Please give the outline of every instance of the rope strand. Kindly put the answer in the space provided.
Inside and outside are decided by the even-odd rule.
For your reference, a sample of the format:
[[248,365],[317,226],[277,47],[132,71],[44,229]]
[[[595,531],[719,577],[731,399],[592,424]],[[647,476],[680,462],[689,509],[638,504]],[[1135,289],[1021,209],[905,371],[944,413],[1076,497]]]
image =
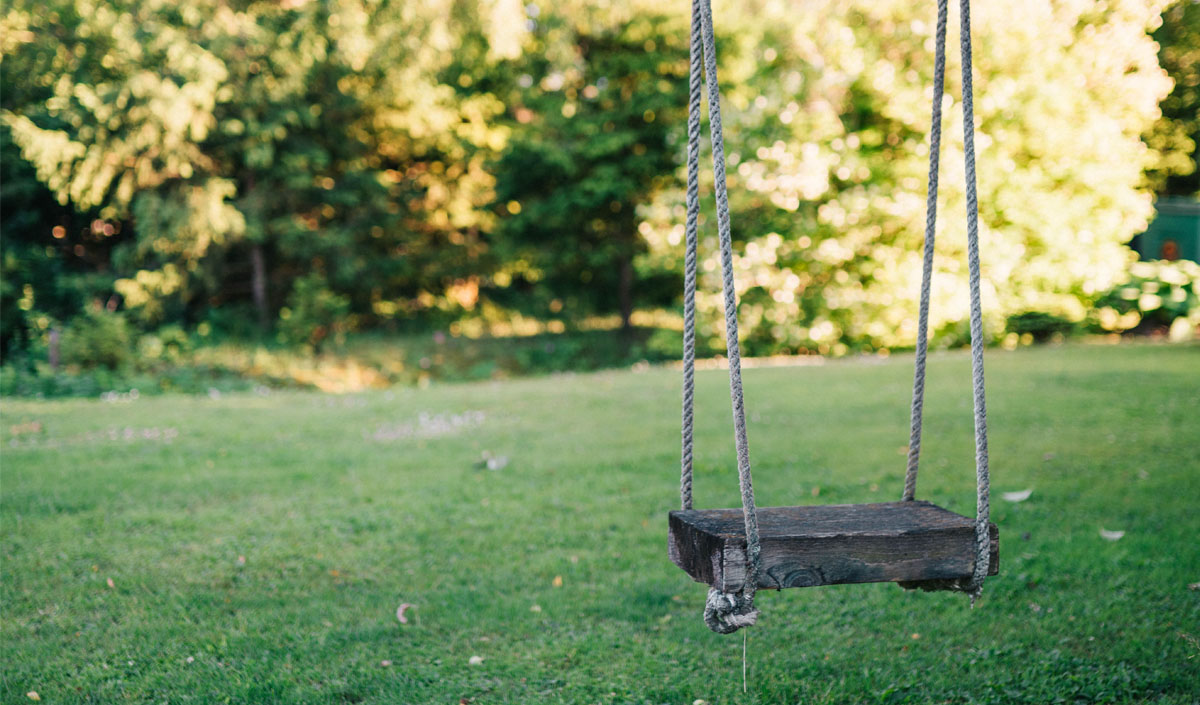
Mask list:
[[[984,343],[980,289],[980,267],[973,102],[972,55],[969,0],[960,0],[960,48],[962,60],[962,96],[970,310],[970,326],[976,457],[977,505],[975,528],[975,558],[971,577],[965,581],[929,581],[915,585],[924,589],[951,589],[969,592],[973,604],[980,594],[990,563],[990,486],[983,353]],[[923,265],[913,392],[910,441],[903,499],[907,501],[914,499],[919,464],[928,341],[928,324],[936,219],[939,157],[941,133],[941,106],[945,75],[945,41],[948,6],[947,0],[938,0],[938,17],[936,33],[935,73],[931,115],[931,150]]]
[[718,230],[722,263],[727,352],[729,364],[730,385],[739,478],[746,534],[748,571],[743,593],[747,601],[752,600],[757,587],[761,561],[758,526],[750,465],[741,374],[736,295],[722,125],[714,32],[712,25],[711,5],[709,0],[701,0],[701,19],[703,35],[704,63],[708,91],[711,146],[717,209]]
[[932,105],[930,150],[924,247],[912,405],[910,439],[903,496],[903,501],[912,501],[915,497],[921,445],[926,364],[928,345],[928,324],[933,263],[934,257],[942,118],[942,98],[945,82],[945,41],[947,28],[948,0],[938,0],[933,94]]
[[971,594],[972,605],[981,593],[990,560],[989,516],[990,512],[990,488],[984,369],[984,348],[980,286],[980,260],[978,238],[978,211],[974,135],[972,55],[969,0],[960,0],[961,13],[960,22],[962,65],[964,152],[966,171],[967,236],[971,319],[970,323],[971,339],[977,486],[976,559],[972,578],[966,589]]
[[[692,0],[687,151],[687,212],[684,284],[684,332],[681,446],[681,506],[686,510],[693,507],[695,316],[698,241],[701,78],[707,82],[711,143],[720,249],[732,411],[747,552],[747,578],[740,593],[726,593],[710,587],[704,615],[706,624],[717,633],[730,633],[755,623],[759,612],[752,606],[761,571],[761,551],[746,428],[738,332],[737,305],[715,42],[710,0]],[[969,0],[960,0],[964,139],[966,185],[971,344],[977,484],[976,553],[971,579],[945,586],[941,580],[915,585],[927,589],[957,589],[970,593],[973,605],[987,575],[990,556],[989,518],[990,496],[983,354],[983,334],[978,235],[978,208],[974,138],[973,95]],[[942,105],[945,77],[948,0],[938,0],[928,191],[909,446],[903,500],[914,500],[919,466],[928,346],[928,324],[936,229],[938,180],[941,139]]]
[[693,0],[690,57],[687,171],[687,212],[684,299],[684,342],[683,359],[684,375],[682,396],[681,503],[685,510],[692,508],[693,457],[696,263],[698,246],[700,113],[702,72],[707,82],[710,128],[725,306],[726,336],[735,442],[747,548],[747,579],[740,593],[726,593],[711,587],[706,604],[704,618],[709,627],[719,633],[730,633],[755,623],[759,611],[752,606],[761,570],[761,551],[749,456],[741,375],[736,295],[719,89],[710,0]]
[[698,7],[700,0],[693,0],[693,15],[691,25],[689,91],[687,133],[687,194],[686,247],[684,277],[683,391],[682,407],[681,502],[683,510],[693,508],[692,478],[693,474],[694,376],[695,358],[695,304],[697,267],[699,196],[699,170],[702,52],[701,25]]

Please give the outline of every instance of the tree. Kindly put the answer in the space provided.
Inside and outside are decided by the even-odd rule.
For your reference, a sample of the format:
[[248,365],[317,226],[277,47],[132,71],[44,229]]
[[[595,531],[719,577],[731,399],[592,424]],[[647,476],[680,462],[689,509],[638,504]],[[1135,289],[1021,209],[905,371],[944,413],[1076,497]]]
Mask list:
[[[681,287],[688,9],[645,0],[533,2],[510,0],[112,0],[13,0],[0,15],[0,130],[5,208],[0,345],[18,349],[91,304],[122,305],[143,328],[170,322],[254,335],[261,328],[318,346],[328,335],[355,328],[427,325],[512,311],[568,322],[614,313],[628,330],[635,308],[672,305]],[[804,3],[716,3],[717,26],[744,342],[750,352],[838,351],[912,345],[924,212],[934,8],[896,0]],[[1152,42],[1166,0],[1053,3],[1020,0],[975,7],[975,84],[985,303],[990,331],[1000,331],[1007,316],[1034,310],[1074,319],[1126,273],[1129,240],[1152,213],[1149,181],[1180,194],[1195,185],[1182,171],[1195,138],[1195,3],[1172,6]],[[967,311],[956,18],[952,13],[933,330],[939,343],[963,342]],[[718,349],[722,320],[712,207],[701,220],[701,333]],[[701,193],[712,194],[710,170],[704,169]]]
[[[752,352],[834,351],[913,345],[923,230],[935,18],[933,5],[892,2],[816,2],[802,8],[770,3],[751,9],[737,3],[719,3],[716,11],[728,112],[726,124],[743,335]],[[1169,85],[1146,30],[1156,24],[1164,3],[1123,0],[1105,4],[1026,2],[978,5],[974,9],[976,125],[984,304],[990,331],[1001,331],[1005,317],[1032,308],[1080,320],[1090,301],[1122,278],[1132,254],[1124,244],[1144,227],[1151,212],[1151,196],[1142,186],[1144,169],[1161,157],[1140,141]],[[957,15],[951,8],[939,227],[931,328],[940,343],[966,339],[967,290]],[[702,332],[715,337],[722,331],[715,237],[710,224],[702,229]],[[682,229],[675,207],[682,194],[675,193],[648,230],[655,255],[678,261]]]
[[488,153],[503,145],[503,132],[487,125],[498,106],[485,95],[465,101],[437,79],[465,26],[484,23],[499,33],[510,29],[490,21],[488,8],[447,1],[426,6],[365,0],[258,2],[134,0],[97,4],[87,0],[13,3],[4,14],[6,87],[1,117],[18,147],[62,205],[89,211],[135,235],[112,252],[112,266],[126,276],[114,284],[129,307],[148,325],[179,318],[194,322],[250,304],[263,324],[282,308],[300,274],[317,276],[334,295],[347,297],[353,315],[368,322],[420,312],[474,266],[481,252],[477,227],[491,182],[482,167]]
[[595,28],[549,10],[540,18],[522,57],[497,69],[518,78],[507,90],[506,115],[513,131],[512,142],[496,164],[494,251],[501,268],[486,293],[498,302],[539,315],[577,320],[592,313],[618,313],[624,330],[629,331],[635,303],[655,302],[654,289],[639,291],[634,259],[646,248],[639,231],[640,208],[649,204],[660,189],[673,181],[682,156],[679,126],[685,114],[687,91],[687,36],[680,18],[643,14]]
[[1157,194],[1170,195],[1200,196],[1200,172],[1196,169],[1197,151],[1200,142],[1200,3],[1179,0],[1162,13],[1162,25],[1152,33],[1159,46],[1159,61],[1174,83],[1172,90],[1160,103],[1162,114],[1144,137],[1148,145],[1163,155],[1162,162],[1151,165],[1148,174],[1151,186]]

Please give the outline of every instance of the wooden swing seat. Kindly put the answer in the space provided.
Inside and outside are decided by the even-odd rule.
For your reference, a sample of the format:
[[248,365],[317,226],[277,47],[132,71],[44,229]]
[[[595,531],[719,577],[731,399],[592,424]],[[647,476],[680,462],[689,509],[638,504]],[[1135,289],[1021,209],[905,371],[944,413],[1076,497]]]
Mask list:
[[[971,577],[975,558],[975,521],[925,501],[758,508],[762,566],[759,589],[776,589],[852,583],[941,581]],[[672,561],[696,580],[728,593],[743,589],[747,572],[745,531],[742,509],[677,510],[669,513],[669,551]],[[998,573],[998,528],[989,523],[990,553],[988,576]]]

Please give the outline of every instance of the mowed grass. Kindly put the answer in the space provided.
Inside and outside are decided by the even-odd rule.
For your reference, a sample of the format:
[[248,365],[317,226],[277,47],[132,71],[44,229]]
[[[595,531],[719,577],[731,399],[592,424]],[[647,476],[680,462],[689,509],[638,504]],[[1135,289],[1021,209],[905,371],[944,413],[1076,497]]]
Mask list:
[[[1001,531],[1001,570],[973,611],[964,595],[911,593],[888,584],[759,593],[762,619],[748,634],[748,692],[742,693],[742,637],[713,635],[701,622],[705,588],[688,580],[666,557],[666,514],[678,504],[678,370],[661,368],[338,396],[299,392],[100,401],[2,402],[3,703],[22,703],[35,690],[43,703],[657,703],[1130,702],[1195,703],[1200,696],[1200,591],[1200,466],[1200,347],[1139,345],[1108,347],[1073,346],[988,355],[994,519]],[[760,505],[886,501],[899,497],[904,469],[911,356],[746,371],[746,391],[756,488]],[[969,515],[974,487],[968,356],[955,352],[932,359],[920,496]],[[699,506],[738,506],[726,372],[699,373],[696,495]],[[1024,503],[1007,502],[1002,492],[1034,490]],[[498,460],[499,469],[478,468],[485,452]],[[1102,539],[1101,529],[1126,532],[1118,541]],[[402,625],[395,615],[400,603],[412,604]]]

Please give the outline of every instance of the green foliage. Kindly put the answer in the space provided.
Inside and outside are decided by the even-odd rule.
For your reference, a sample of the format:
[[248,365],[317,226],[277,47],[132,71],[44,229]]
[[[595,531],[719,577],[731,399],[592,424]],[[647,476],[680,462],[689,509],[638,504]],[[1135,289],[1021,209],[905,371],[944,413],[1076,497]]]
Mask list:
[[148,362],[157,362],[171,364],[178,364],[186,362],[194,347],[191,339],[181,327],[174,325],[162,328],[152,333],[141,336],[138,343],[138,350],[140,359]]
[[347,297],[337,294],[328,287],[324,277],[318,274],[311,274],[296,280],[287,306],[280,311],[280,334],[289,342],[309,345],[318,350],[329,337],[339,338],[344,332],[344,322],[351,306]]
[[123,315],[99,307],[95,307],[69,321],[61,336],[61,359],[64,364],[86,370],[102,368],[112,371],[120,371],[132,361],[134,353],[131,333]]
[[1044,312],[1030,311],[1010,316],[1007,321],[1005,331],[1022,337],[1029,336],[1034,342],[1045,342],[1056,338],[1060,339],[1074,332],[1077,327],[1075,323],[1065,318]]
[[[204,308],[252,301],[261,320],[270,320],[287,299],[297,272],[325,269],[330,286],[349,299],[351,312],[373,319],[421,311],[421,294],[440,294],[447,284],[476,268],[480,250],[478,230],[491,179],[482,169],[484,157],[502,144],[503,131],[488,124],[499,105],[488,95],[460,98],[437,78],[464,30],[484,25],[483,36],[511,31],[505,23],[487,23],[488,10],[446,0],[425,6],[348,0],[336,3],[248,2],[235,11],[220,0],[128,0],[96,6],[89,0],[10,3],[3,17],[5,66],[1,118],[25,158],[61,203],[96,212],[111,224],[134,230],[134,237],[101,260],[125,276],[115,285],[144,325],[196,321]],[[267,258],[261,273],[250,264],[255,245]]]
[[[263,385],[236,370],[194,363],[182,366],[141,369],[142,365],[155,362],[143,358],[133,367],[118,371],[98,368],[67,374],[46,369],[42,366],[28,367],[8,364],[0,369],[0,397],[26,397],[42,399],[79,397],[103,401],[128,401],[169,392],[203,395],[233,391],[263,390]],[[273,380],[275,388],[291,387],[286,380]]]
[[1174,3],[1163,12],[1161,26],[1152,33],[1159,46],[1159,61],[1174,83],[1172,90],[1160,103],[1162,114],[1145,136],[1146,143],[1162,155],[1162,160],[1148,170],[1147,176],[1156,193],[1200,196],[1200,172],[1196,169],[1197,153],[1200,148],[1200,3],[1184,1]]
[[11,364],[0,367],[0,395],[7,397],[31,397],[40,399],[62,397],[81,397],[95,399],[124,385],[129,377],[105,368],[97,368],[70,374],[55,373],[53,370],[32,368],[22,365]]
[[[4,667],[0,701],[17,704],[35,690],[46,703],[430,704],[471,701],[477,705],[713,704],[1192,705],[1200,699],[1196,546],[1200,350],[1195,345],[1065,346],[988,356],[994,522],[1000,529],[1002,565],[973,610],[964,595],[913,593],[883,584],[759,592],[762,619],[748,634],[747,693],[742,692],[742,638],[713,635],[700,621],[706,590],[672,565],[665,551],[666,512],[678,506],[679,370],[667,368],[334,395],[284,392],[50,401],[4,400],[0,596]],[[755,484],[761,504],[890,502],[901,496],[912,356],[889,359],[746,371],[745,385]],[[969,515],[975,508],[968,355],[950,354],[931,358],[919,495]],[[725,371],[697,373],[696,498],[699,507],[739,506]],[[486,453],[509,461],[499,470],[476,469]],[[1002,493],[1033,489],[1023,503],[1007,502]],[[399,603],[413,604],[403,625],[394,616]],[[1101,528],[1126,532],[1118,542],[1102,539]]]
[[[925,212],[934,7],[895,0],[886,2],[817,2],[798,11],[784,2],[751,9],[734,4],[720,7],[727,136],[743,338],[750,353],[829,352],[914,345]],[[974,11],[975,105],[984,307],[989,330],[999,332],[1010,315],[1034,309],[1081,321],[1089,299],[1120,281],[1132,257],[1124,244],[1145,225],[1152,211],[1149,193],[1139,190],[1144,168],[1159,158],[1140,141],[1170,86],[1146,30],[1156,24],[1164,4],[1128,0],[1102,5],[1028,2],[976,6]],[[939,345],[962,343],[968,311],[957,14],[951,7],[937,259],[930,330],[954,333],[934,340]],[[711,219],[702,224],[701,334],[719,340],[723,327],[715,232]],[[673,194],[648,216],[652,255],[664,266],[682,261],[682,194]]]
[[1200,325],[1200,264],[1185,260],[1137,262],[1132,267],[1129,279],[1101,296],[1095,304],[1095,320],[1099,328],[1108,331],[1169,329],[1173,337],[1190,337]]
[[[27,356],[36,350],[45,351],[45,335],[53,323],[67,320],[80,313],[96,299],[107,299],[111,293],[114,276],[102,265],[115,243],[122,241],[127,235],[110,224],[97,220],[95,212],[78,210],[58,203],[51,192],[38,181],[33,167],[21,157],[8,129],[0,124],[0,201],[4,204],[3,235],[0,239],[0,357],[6,361]],[[0,78],[5,81],[10,77],[7,68]],[[8,95],[0,91],[0,103]]]
[[636,295],[642,305],[669,302],[678,292],[656,302],[636,281],[635,258],[646,246],[639,233],[640,207],[647,205],[661,188],[672,183],[680,160],[680,127],[686,115],[688,56],[683,18],[640,14],[598,29],[576,22],[560,9],[546,7],[520,59],[500,65],[496,70],[517,78],[508,89],[505,102],[513,136],[508,148],[494,166],[497,222],[492,253],[502,263],[484,293],[497,302],[536,315],[576,320],[593,313],[619,313],[628,329]]
[[[0,267],[0,353],[7,360],[45,353],[47,331],[99,300],[119,308],[143,332],[169,325],[255,340],[307,340],[330,320],[283,325],[282,311],[313,293],[294,291],[307,274],[319,272],[340,329],[412,332],[427,326],[533,317],[567,328],[615,312],[629,328],[636,312],[677,306],[682,264],[682,178],[689,8],[638,0],[522,4],[503,0],[409,2],[221,0],[13,0],[0,12],[0,197],[7,204]],[[716,9],[744,340],[748,353],[841,352],[912,345],[924,205],[933,8],[913,3],[821,0],[803,7],[719,3]],[[1013,315],[1034,310],[1080,322],[1093,298],[1121,282],[1131,255],[1124,244],[1151,214],[1147,185],[1187,193],[1197,97],[1196,4],[1145,0],[1049,5],[1025,0],[975,9],[976,84],[985,307],[994,333]],[[959,105],[947,96],[939,252],[932,325],[938,346],[965,341],[966,295]],[[718,350],[723,325],[711,203],[702,226],[701,342]],[[959,95],[956,38],[952,28],[948,96]]]

